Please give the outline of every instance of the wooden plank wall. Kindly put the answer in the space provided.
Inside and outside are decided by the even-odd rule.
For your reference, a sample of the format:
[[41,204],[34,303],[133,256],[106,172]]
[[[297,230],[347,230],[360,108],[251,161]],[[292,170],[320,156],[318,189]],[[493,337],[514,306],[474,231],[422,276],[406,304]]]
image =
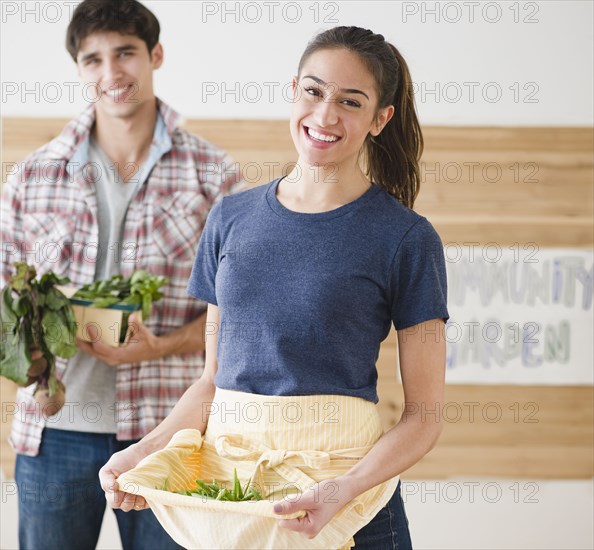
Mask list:
[[[426,145],[422,163],[423,183],[415,209],[433,223],[445,243],[494,242],[505,247],[515,243],[534,243],[539,247],[593,247],[593,134],[588,128],[469,128],[430,127],[424,129]],[[591,387],[482,385],[448,385],[444,405],[439,410],[448,416],[441,439],[433,451],[402,476],[412,479],[476,476],[539,478],[591,478],[593,474],[593,395]],[[263,184],[287,170],[296,158],[286,121],[249,121],[191,120],[185,127],[228,150],[243,169],[249,186]],[[31,151],[57,134],[67,121],[59,119],[3,119],[3,181],[11,163],[20,161]],[[379,377],[380,410],[386,428],[398,422],[403,407],[403,391],[396,378],[397,366],[396,336],[393,331],[383,345],[378,363]],[[2,467],[9,476],[12,471],[13,455],[5,442],[9,425],[2,419]],[[13,398],[14,387],[2,380],[2,410]],[[489,422],[489,414],[499,408],[502,418],[496,422]]]

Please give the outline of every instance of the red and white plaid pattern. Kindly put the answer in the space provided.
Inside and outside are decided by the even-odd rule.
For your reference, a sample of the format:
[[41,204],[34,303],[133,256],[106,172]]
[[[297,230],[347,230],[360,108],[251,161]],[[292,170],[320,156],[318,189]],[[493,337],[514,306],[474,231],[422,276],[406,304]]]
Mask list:
[[[155,304],[146,325],[157,334],[165,334],[193,320],[205,310],[206,304],[187,296],[186,289],[199,239],[210,208],[223,196],[244,189],[239,172],[230,168],[235,165],[223,151],[177,127],[178,114],[158,99],[158,107],[172,142],[172,148],[160,158],[130,204],[124,227],[121,272],[127,277],[136,269],[144,269],[169,279],[163,298]],[[2,286],[7,283],[13,261],[25,261],[35,265],[40,275],[50,270],[70,278],[73,284],[79,286],[93,281],[98,238],[97,203],[93,181],[96,174],[87,166],[76,166],[69,162],[79,145],[89,134],[96,117],[92,104],[78,118],[71,121],[59,136],[30,155],[8,180],[3,191],[1,227],[2,251]],[[203,372],[204,354],[196,353],[133,364],[124,364],[117,367],[115,410],[101,412],[116,415],[118,439],[129,440],[143,437],[164,419],[185,391]],[[33,387],[19,389],[9,442],[17,453],[37,455],[45,422],[32,394]],[[56,372],[61,379],[67,362],[59,360]],[[67,402],[76,404],[76,396],[67,393]],[[99,253],[117,253],[110,249]]]

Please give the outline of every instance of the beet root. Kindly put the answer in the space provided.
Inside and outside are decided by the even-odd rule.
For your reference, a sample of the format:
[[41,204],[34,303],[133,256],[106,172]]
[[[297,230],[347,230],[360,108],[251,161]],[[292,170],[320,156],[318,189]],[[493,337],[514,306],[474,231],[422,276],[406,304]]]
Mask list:
[[43,374],[46,370],[48,366],[48,361],[42,356],[41,358],[33,360],[27,372],[27,375],[36,379],[38,377]]
[[57,413],[63,406],[65,402],[65,386],[59,381],[57,381],[58,389],[51,397],[49,394],[49,388],[46,386],[39,386],[35,392],[35,399],[41,406],[42,412],[46,418]]

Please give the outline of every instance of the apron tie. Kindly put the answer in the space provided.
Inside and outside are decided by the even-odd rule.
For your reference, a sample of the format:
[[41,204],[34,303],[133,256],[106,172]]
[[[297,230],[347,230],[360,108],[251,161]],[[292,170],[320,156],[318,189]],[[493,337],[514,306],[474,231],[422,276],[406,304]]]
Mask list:
[[262,443],[247,438],[240,434],[225,434],[217,437],[215,441],[215,446],[217,453],[220,457],[236,461],[250,461],[255,462],[254,474],[252,478],[254,483],[261,491],[263,497],[268,496],[266,488],[262,482],[262,469],[269,469],[274,470],[286,480],[297,485],[301,492],[317,483],[299,468],[304,467],[318,470],[326,468],[330,465],[331,458],[330,453],[319,451],[296,451],[280,449],[272,449]]

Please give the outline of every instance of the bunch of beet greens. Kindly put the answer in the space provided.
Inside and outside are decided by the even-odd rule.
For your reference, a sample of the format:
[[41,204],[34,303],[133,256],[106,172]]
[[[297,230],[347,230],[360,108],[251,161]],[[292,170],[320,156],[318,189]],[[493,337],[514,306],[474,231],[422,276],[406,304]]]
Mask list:
[[[60,410],[65,401],[65,387],[55,376],[55,357],[71,358],[78,351],[75,343],[76,323],[70,303],[67,297],[54,286],[69,282],[67,278],[61,278],[50,272],[45,274],[37,281],[35,268],[22,262],[14,262],[16,271],[2,291],[1,298],[2,345],[0,349],[0,375],[22,386],[28,386],[36,382],[35,397],[42,406],[45,414],[50,416]],[[44,359],[32,361],[33,350],[40,350]]]

